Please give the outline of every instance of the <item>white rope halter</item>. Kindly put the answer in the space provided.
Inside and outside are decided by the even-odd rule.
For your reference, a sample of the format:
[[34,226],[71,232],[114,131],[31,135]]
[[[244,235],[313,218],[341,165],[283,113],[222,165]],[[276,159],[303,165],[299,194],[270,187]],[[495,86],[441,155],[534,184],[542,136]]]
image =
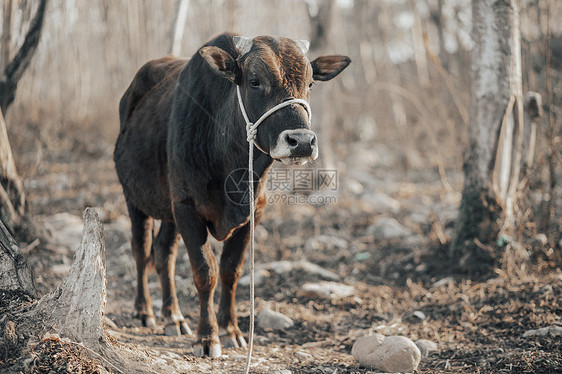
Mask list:
[[308,125],[311,121],[311,108],[307,101],[300,99],[292,99],[281,103],[268,110],[254,124],[250,121],[246,112],[242,99],[238,84],[236,87],[239,106],[246,123],[247,139],[249,146],[249,194],[250,216],[250,289],[250,325],[248,351],[245,370],[245,374],[249,374],[253,345],[254,326],[255,314],[254,285],[254,230],[255,220],[254,213],[255,205],[254,194],[253,161],[253,151],[254,145],[261,151],[267,154],[260,146],[254,142],[257,134],[257,127],[268,117],[275,112],[287,106],[294,104],[300,104],[306,109],[308,116]]

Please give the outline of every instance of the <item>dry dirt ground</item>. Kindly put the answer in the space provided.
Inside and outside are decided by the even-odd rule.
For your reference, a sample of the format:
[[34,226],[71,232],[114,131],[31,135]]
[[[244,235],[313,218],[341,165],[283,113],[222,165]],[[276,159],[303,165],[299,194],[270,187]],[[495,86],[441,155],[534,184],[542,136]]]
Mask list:
[[[560,248],[534,248],[531,264],[525,272],[497,269],[487,276],[471,272],[472,265],[464,259],[449,260],[445,254],[460,197],[458,193],[444,190],[439,175],[435,170],[403,171],[395,167],[391,149],[358,145],[338,167],[337,203],[323,206],[275,204],[270,205],[257,233],[256,263],[271,266],[256,290],[258,311],[266,306],[293,318],[295,327],[276,331],[257,328],[252,373],[375,373],[374,369],[362,367],[351,357],[351,348],[357,337],[374,332],[435,341],[440,348],[422,360],[416,373],[562,373],[562,336],[522,337],[527,330],[562,324],[562,274],[560,270]],[[15,152],[24,175],[32,213],[40,218],[63,212],[79,216],[86,206],[98,207],[105,224],[107,260],[107,316],[116,324],[107,331],[118,343],[145,356],[147,372],[164,372],[175,366],[177,372],[204,373],[226,373],[243,372],[245,349],[224,349],[221,359],[195,358],[191,352],[192,337],[166,337],[162,330],[143,327],[132,317],[136,278],[134,264],[128,240],[126,209],[111,157],[111,145],[102,139],[96,142],[77,140],[44,148],[40,154],[31,143],[28,153]],[[0,370],[56,373],[77,372],[101,372],[100,360],[80,347],[53,337],[27,347],[19,357],[0,357]],[[64,279],[79,241],[65,236],[62,229],[47,245],[23,246],[35,277],[38,293],[42,295],[54,289]],[[337,274],[338,282],[353,286],[353,294],[342,297],[323,297],[303,296],[299,291],[305,282],[334,281],[320,274],[297,268],[279,273],[270,268],[280,261],[296,262],[306,260]],[[177,266],[177,282],[180,305],[194,331],[198,321],[198,302],[185,249],[180,249]],[[249,292],[246,286],[238,288],[237,298],[241,329],[248,332],[249,318]],[[381,232],[376,223],[386,217],[396,218],[405,231],[394,237]],[[149,286],[157,306],[160,296],[157,276],[152,273]],[[459,175],[448,175],[449,181],[457,191],[461,188]],[[105,365],[108,371],[118,373],[120,369]],[[220,253],[221,246],[215,243],[216,252]]]

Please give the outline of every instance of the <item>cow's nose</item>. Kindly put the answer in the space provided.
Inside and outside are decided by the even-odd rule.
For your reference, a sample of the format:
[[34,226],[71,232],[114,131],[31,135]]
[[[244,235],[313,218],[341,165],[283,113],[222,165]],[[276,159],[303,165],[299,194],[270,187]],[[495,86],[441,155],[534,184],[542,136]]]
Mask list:
[[285,140],[291,152],[291,157],[306,157],[311,156],[316,145],[316,135],[309,131],[301,133],[292,133],[286,134]]

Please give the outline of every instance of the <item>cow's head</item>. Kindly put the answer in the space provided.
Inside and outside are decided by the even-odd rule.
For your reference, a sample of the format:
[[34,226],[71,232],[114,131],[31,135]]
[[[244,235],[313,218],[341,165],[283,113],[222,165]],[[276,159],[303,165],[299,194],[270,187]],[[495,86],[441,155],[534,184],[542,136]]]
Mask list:
[[[294,98],[309,101],[311,87],[315,81],[326,81],[332,79],[348,66],[351,60],[346,56],[335,55],[319,57],[310,63],[305,55],[308,49],[309,41],[295,41],[287,38],[263,36],[252,39],[234,35],[233,42],[238,52],[238,56],[235,60],[229,53],[215,46],[201,47],[200,54],[214,72],[240,86],[242,99],[250,121],[254,122],[268,110],[280,103]],[[318,144],[315,133],[311,131],[306,110],[303,105],[293,104],[271,114],[257,129],[256,145],[275,159],[281,160],[286,164],[303,164],[318,157]]]

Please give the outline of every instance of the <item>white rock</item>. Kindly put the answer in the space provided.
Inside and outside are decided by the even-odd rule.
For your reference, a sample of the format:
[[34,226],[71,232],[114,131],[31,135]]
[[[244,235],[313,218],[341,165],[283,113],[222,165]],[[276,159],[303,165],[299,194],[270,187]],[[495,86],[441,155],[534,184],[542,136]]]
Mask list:
[[410,247],[414,247],[422,245],[424,241],[424,237],[420,235],[416,234],[415,234],[407,237],[402,243],[407,246]]
[[375,193],[371,194],[366,194],[361,197],[361,201],[370,207],[374,211],[380,213],[384,212],[388,212],[397,213],[400,209],[401,205],[399,201],[383,193]]
[[298,351],[294,353],[295,357],[302,361],[302,360],[306,360],[312,358],[312,355],[308,353],[300,351]]
[[332,280],[340,280],[341,278],[339,275],[329,270],[325,269],[318,265],[307,261],[300,261],[296,264],[296,267],[311,274],[318,275],[325,278]]
[[266,229],[262,225],[258,225],[255,229],[255,236],[256,240],[265,240],[267,239],[269,235]]
[[548,335],[550,335],[556,337],[558,336],[562,336],[562,327],[558,326],[552,326],[548,327],[545,327],[534,330],[530,330],[525,332],[522,337],[542,337]]
[[346,248],[348,245],[347,241],[341,237],[328,235],[317,235],[319,236],[314,236],[308,239],[305,243],[304,247],[306,251],[322,250],[326,248],[332,248],[337,247]]
[[360,194],[364,191],[364,187],[360,182],[355,179],[351,178],[350,178],[345,181],[345,185],[346,185],[348,190],[355,195],[359,195]]
[[378,219],[376,223],[367,230],[376,237],[380,239],[394,239],[403,237],[411,235],[412,233],[411,231],[399,223],[396,219],[385,217]]
[[296,295],[300,297],[323,298],[341,298],[353,295],[354,291],[354,287],[342,283],[323,281],[325,282],[311,283],[306,283],[300,287]]
[[413,312],[413,316],[417,317],[421,322],[427,318],[425,314],[421,311],[417,311],[419,310]]
[[530,330],[526,331],[523,335],[523,337],[527,337],[544,336],[548,335],[549,331],[549,327],[545,327],[537,329],[533,330]]
[[292,372],[290,370],[282,369],[281,370],[277,370],[273,373],[278,374],[292,374]]
[[424,358],[428,356],[430,352],[436,351],[438,350],[438,346],[435,342],[425,339],[420,339],[415,342],[416,345],[419,349],[421,353],[421,357]]
[[448,286],[454,284],[454,278],[452,277],[446,277],[439,280],[432,284],[432,288],[439,288],[444,286]]
[[259,328],[265,329],[269,328],[274,329],[282,329],[292,327],[294,324],[293,320],[281,313],[273,311],[269,309],[263,309],[257,316],[257,324]]
[[420,225],[425,224],[429,222],[428,213],[414,212],[408,216],[409,220],[418,225]]
[[277,262],[272,262],[268,264],[268,268],[278,274],[282,274],[291,271],[293,268],[293,263],[289,261],[275,261]]
[[[340,280],[341,278],[338,274],[323,268],[318,265],[305,260],[295,262],[287,261],[280,261],[272,262],[268,264],[260,265],[256,266],[256,269],[268,269],[277,274],[284,274],[293,270],[299,270],[308,272],[309,274],[318,275],[324,278],[332,280]],[[257,275],[258,270],[256,270]]]
[[402,336],[393,336],[385,337],[379,334],[368,336],[364,336],[358,339],[354,344],[352,350],[352,354],[355,360],[365,367],[373,367],[379,370],[395,373],[412,372],[417,369],[421,358],[421,352],[414,342],[407,338]]
[[[255,270],[255,274],[254,278],[255,286],[258,286],[262,284],[266,278],[270,276],[270,272],[266,270],[263,268],[256,268]],[[238,284],[240,286],[249,286],[250,282],[250,274],[247,274],[240,278]]]
[[539,233],[535,235],[534,238],[537,242],[544,246],[545,245],[548,243],[548,239],[546,235],[543,233]]
[[555,336],[562,336],[562,327],[560,326],[551,326],[549,330],[550,335]]

